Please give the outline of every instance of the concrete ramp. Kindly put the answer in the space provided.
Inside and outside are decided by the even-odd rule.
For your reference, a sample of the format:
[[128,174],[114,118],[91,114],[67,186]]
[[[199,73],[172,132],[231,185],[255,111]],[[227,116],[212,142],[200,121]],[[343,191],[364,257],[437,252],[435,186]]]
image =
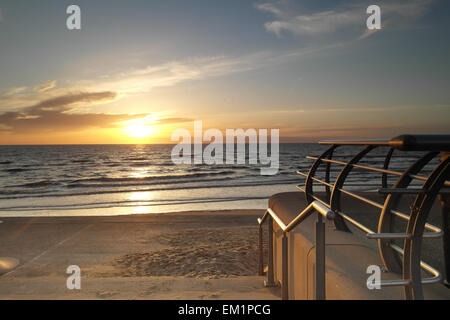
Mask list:
[[[367,286],[367,280],[370,274],[366,273],[367,267],[371,265],[383,266],[377,250],[376,241],[365,239],[359,230],[352,229],[352,233],[335,230],[334,224],[327,222],[325,239],[326,269],[326,299],[368,299],[372,300],[383,299],[404,299],[403,287],[386,287],[369,290]],[[288,234],[288,281],[289,299],[315,299],[315,222],[318,216],[314,213]],[[296,217],[307,205],[303,194],[298,192],[276,194],[269,199],[269,206],[280,218],[286,225]],[[282,231],[274,222],[274,276],[276,282],[282,282]],[[450,299],[450,290],[441,284],[424,285],[425,299]],[[400,275],[382,271],[381,277],[383,280],[394,279],[400,279]],[[352,202],[346,204],[352,206]]]

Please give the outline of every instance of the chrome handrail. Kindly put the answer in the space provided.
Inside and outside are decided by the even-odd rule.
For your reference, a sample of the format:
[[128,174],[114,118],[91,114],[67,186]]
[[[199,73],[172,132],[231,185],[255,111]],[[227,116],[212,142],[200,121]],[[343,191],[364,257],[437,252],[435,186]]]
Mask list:
[[[335,188],[340,191],[354,198],[362,201],[368,204],[383,210],[384,205],[366,198],[362,196],[356,194],[348,190],[341,188]],[[424,238],[435,238],[442,237],[443,231],[439,227],[426,223],[425,228],[433,233],[424,234]],[[404,220],[409,221],[408,215],[399,211],[391,209],[390,212],[403,219]],[[311,179],[317,182],[330,187],[333,188],[334,186],[326,182],[311,176]],[[304,176],[308,176],[301,172],[297,171],[297,174]],[[301,189],[301,187],[297,186],[298,189]],[[303,189],[300,191],[305,192]]]
[[[450,217],[450,189],[443,189],[450,186],[450,135],[403,135],[389,140],[325,141],[319,143],[331,145],[318,157],[307,156],[306,158],[314,161],[307,174],[300,171],[296,172],[305,177],[305,187],[297,186],[306,196],[308,206],[286,226],[270,207],[262,218],[258,220],[260,227],[260,275],[263,271],[262,244],[262,225],[266,219],[274,220],[283,232],[282,247],[282,270],[283,284],[282,296],[287,299],[287,242],[286,233],[290,231],[314,211],[319,212],[316,233],[316,259],[324,259],[315,264],[322,268],[316,272],[316,285],[319,289],[317,298],[325,298],[324,283],[325,279],[324,258],[324,232],[322,219],[323,215],[332,220],[338,230],[349,232],[346,221],[366,233],[367,238],[377,240],[380,256],[387,270],[402,273],[403,280],[385,280],[380,282],[380,286],[404,286],[406,299],[424,299],[421,285],[440,282],[443,277],[440,272],[420,259],[421,239],[442,237],[444,242],[445,273],[447,279],[443,281],[449,288],[450,270],[450,229],[448,221]],[[370,199],[344,188],[345,181],[353,168],[382,173],[382,187],[378,189],[378,193],[384,196],[384,204]],[[377,232],[372,230],[344,213],[340,204],[341,193],[381,210]],[[389,165],[395,150],[408,151],[428,151],[403,172],[390,170]],[[389,147],[382,169],[357,163],[377,147]],[[443,228],[425,222],[437,196],[441,200]],[[346,162],[331,159],[335,157],[344,157],[334,153],[340,146],[361,146],[365,148]],[[269,225],[269,252],[268,285],[273,285],[273,229],[272,221]],[[397,207],[400,197],[406,194],[414,195],[415,199],[409,215],[399,211]],[[423,168],[441,153],[441,161],[428,176],[419,175]],[[393,219],[394,215],[408,222],[406,232],[393,232]],[[329,201],[325,201],[314,194],[313,186],[316,182],[323,185]],[[330,180],[331,164],[343,166],[333,184]],[[324,181],[314,176],[322,163],[326,164]],[[387,175],[397,176],[398,180],[392,187],[388,188]],[[424,182],[421,188],[407,188],[415,179]],[[391,242],[397,240],[404,240],[404,249]],[[431,274],[431,277],[422,279],[421,270]],[[398,255],[402,256],[402,264],[399,263]]]
[[[401,176],[404,174],[403,173],[395,171],[378,168],[371,167],[362,165],[353,164],[349,164],[345,162],[341,161],[334,160],[328,159],[320,159],[317,157],[307,156],[306,159],[313,160],[319,160],[323,162],[342,165],[348,165],[356,168],[363,169],[370,171],[382,173],[389,174],[397,176]],[[427,180],[427,177],[425,177],[417,175],[409,175],[413,178],[418,180],[425,181]],[[448,182],[445,182],[445,186],[450,186],[450,182],[446,181]]]
[[[369,228],[358,222],[342,212],[338,212],[344,219],[359,229],[365,232],[368,239],[378,239],[382,238],[387,239],[401,239],[410,238],[411,236],[410,234],[402,233],[377,233]],[[434,275],[432,278],[427,278],[422,280],[422,284],[427,284],[439,282],[442,278],[441,273],[436,269],[430,266],[424,262],[420,261],[422,268],[426,271]],[[402,249],[394,244],[391,244],[394,250],[403,256],[403,249]],[[441,230],[438,235],[440,238],[443,234]],[[384,285],[383,280],[380,285]],[[397,282],[399,286],[401,282]],[[301,188],[297,186],[299,189]],[[433,236],[429,236],[430,238]]]
[[[263,235],[262,224],[269,218],[274,220],[283,232],[282,245],[282,280],[281,284],[282,300],[288,300],[288,243],[287,234],[313,213],[315,212],[319,213],[316,225],[316,239],[315,243],[316,249],[316,299],[320,300],[325,299],[325,225],[322,220],[322,216],[329,220],[334,219],[335,215],[329,208],[318,201],[313,201],[287,225],[286,225],[272,209],[268,208],[263,216],[257,219],[259,226],[259,238],[260,258],[259,262],[260,270],[260,275],[263,275],[263,240],[262,233]],[[268,270],[268,280],[266,283],[267,286],[274,286],[273,265],[273,261],[269,261]],[[273,246],[272,230],[269,230],[269,259],[273,257]],[[272,221],[269,221],[269,227],[272,226]]]

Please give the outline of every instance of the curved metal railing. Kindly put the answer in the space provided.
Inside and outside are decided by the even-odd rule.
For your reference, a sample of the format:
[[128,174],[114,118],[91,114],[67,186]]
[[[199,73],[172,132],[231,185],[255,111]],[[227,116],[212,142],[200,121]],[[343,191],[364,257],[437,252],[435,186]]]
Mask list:
[[[450,135],[404,135],[388,140],[323,141],[319,144],[330,145],[319,157],[305,157],[314,161],[307,173],[296,172],[306,178],[304,186],[298,185],[297,188],[305,194],[309,209],[321,205],[322,210],[328,210],[333,213],[333,221],[338,230],[350,232],[347,223],[351,224],[367,234],[367,238],[377,240],[380,256],[386,269],[401,274],[402,280],[382,280],[380,286],[404,286],[406,299],[423,299],[422,285],[440,282],[443,278],[440,272],[421,260],[421,247],[423,238],[443,238],[443,242],[446,278],[450,279],[450,237],[449,226],[450,194],[446,188],[450,186]],[[378,191],[384,198],[384,203],[379,203],[344,187],[346,180],[354,168],[370,172],[382,173],[381,186]],[[376,232],[344,213],[341,204],[342,194],[381,210]],[[426,151],[426,153],[410,165],[405,171],[401,172],[389,169],[395,150],[407,151]],[[385,156],[382,169],[361,164],[360,163],[371,151],[381,147],[388,147],[389,149]],[[438,195],[440,197],[442,210],[442,228],[426,223],[431,209]],[[285,232],[292,229],[285,226],[272,210],[268,209],[263,218],[258,220],[260,224],[260,273],[262,273],[262,231],[261,226],[267,216],[271,216],[283,230],[283,242],[285,237]],[[333,156],[337,158],[336,151],[343,146],[363,146],[361,150],[348,161],[333,160]],[[415,196],[408,215],[398,209],[400,199],[406,194]],[[268,285],[273,284],[273,272],[270,259],[273,232],[269,223],[269,260]],[[440,161],[428,176],[421,175],[422,170],[439,156],[441,155]],[[395,217],[406,221],[407,225],[405,232],[395,232]],[[319,184],[325,188],[326,201],[315,195],[313,186]],[[342,167],[335,179],[331,181],[331,165]],[[294,226],[303,221],[304,210],[287,226]],[[324,180],[315,177],[321,164],[325,165]],[[392,188],[388,188],[388,176],[398,177]],[[413,181],[424,182],[420,187],[410,188]],[[393,242],[398,239],[403,240],[403,248]],[[422,271],[431,274],[431,277],[422,279]],[[282,296],[287,298],[287,283],[282,292],[286,291]],[[288,277],[285,271],[283,267],[283,277]],[[316,242],[324,240],[316,238]],[[318,275],[324,279],[325,275]]]

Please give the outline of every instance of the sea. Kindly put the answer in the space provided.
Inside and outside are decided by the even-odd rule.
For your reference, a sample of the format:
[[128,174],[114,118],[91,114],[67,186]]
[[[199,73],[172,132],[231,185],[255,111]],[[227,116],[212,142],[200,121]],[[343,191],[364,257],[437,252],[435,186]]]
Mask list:
[[[327,146],[311,143],[279,144],[279,169],[276,175],[261,175],[262,164],[249,164],[247,152],[246,164],[174,164],[171,158],[173,145],[150,144],[132,145],[62,145],[0,146],[0,217],[19,216],[86,216],[140,214],[204,210],[266,209],[269,196],[279,192],[298,191],[296,185],[304,185],[304,177],[300,176],[297,171],[307,172],[313,161],[305,156],[317,156],[325,150]],[[381,174],[354,169],[347,180],[348,189],[374,190],[381,184]],[[420,153],[403,153],[392,159],[390,169],[402,171],[419,157]],[[382,168],[387,148],[377,148],[362,163]],[[337,160],[344,161],[356,153],[358,148],[343,147],[341,153],[336,155]],[[333,165],[331,171],[331,179],[334,180],[343,166]],[[437,158],[426,170],[430,170],[438,162]],[[390,177],[389,185],[393,184],[398,177]],[[324,190],[318,185],[315,190]]]

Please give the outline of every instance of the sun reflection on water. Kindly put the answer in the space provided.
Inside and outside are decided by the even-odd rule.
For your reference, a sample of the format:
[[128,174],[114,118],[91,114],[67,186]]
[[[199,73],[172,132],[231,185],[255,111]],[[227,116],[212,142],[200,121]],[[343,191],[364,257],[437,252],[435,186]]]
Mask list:
[[150,192],[132,192],[128,198],[128,200],[135,201],[148,201],[153,200],[153,198]]

